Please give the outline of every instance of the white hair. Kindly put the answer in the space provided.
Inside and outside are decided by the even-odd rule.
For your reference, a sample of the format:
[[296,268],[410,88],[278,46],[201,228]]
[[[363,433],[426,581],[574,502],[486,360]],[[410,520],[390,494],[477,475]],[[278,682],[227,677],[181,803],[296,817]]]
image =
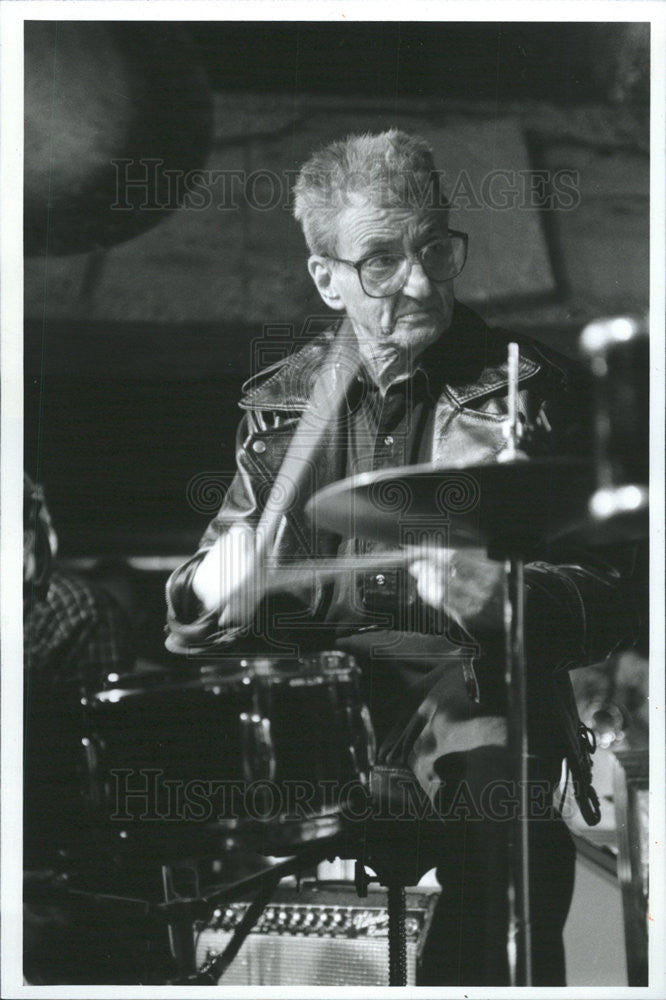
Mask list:
[[294,188],[294,215],[301,225],[310,252],[318,254],[336,253],[337,223],[342,208],[354,194],[381,205],[409,205],[448,212],[449,205],[441,188],[440,173],[436,170],[431,146],[423,139],[392,129],[378,134],[349,135],[346,139],[331,143],[314,154],[302,167]]

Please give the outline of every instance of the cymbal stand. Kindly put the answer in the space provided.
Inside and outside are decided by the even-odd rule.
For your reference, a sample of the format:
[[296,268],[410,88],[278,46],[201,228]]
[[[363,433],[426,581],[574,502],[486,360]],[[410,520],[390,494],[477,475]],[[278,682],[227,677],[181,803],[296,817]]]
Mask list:
[[[509,871],[509,928],[507,946],[510,981],[511,986],[532,986],[532,954],[529,831],[528,819],[529,797],[529,745],[528,741],[524,611],[524,560],[517,531],[516,539],[502,540],[505,551],[505,585],[504,618],[506,660],[505,679],[507,695],[508,741],[514,785],[517,789],[518,812],[512,823]],[[522,428],[518,418],[518,386],[519,352],[518,344],[510,343],[508,359],[508,417],[505,431],[508,443],[498,457],[499,462],[522,460],[528,458],[519,448]]]
[[516,799],[519,813],[513,818],[511,839],[509,880],[509,923],[508,954],[511,985],[532,985],[531,904],[530,887],[528,809],[529,805],[529,750],[527,728],[527,712],[524,629],[524,559],[520,556],[512,555],[505,561],[506,579],[505,613],[506,669],[505,678],[508,701],[508,738],[513,780],[518,792]]

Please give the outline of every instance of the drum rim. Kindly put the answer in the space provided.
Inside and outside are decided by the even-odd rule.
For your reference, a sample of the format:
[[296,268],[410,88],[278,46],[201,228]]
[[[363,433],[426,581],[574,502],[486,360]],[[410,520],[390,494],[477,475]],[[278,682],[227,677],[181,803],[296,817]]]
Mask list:
[[[234,659],[234,670],[229,665],[232,661],[217,661],[213,664],[198,665],[196,674],[186,674],[177,665],[139,673],[110,673],[104,680],[104,686],[96,691],[86,700],[88,704],[116,704],[131,698],[162,696],[170,691],[181,692],[192,690],[210,692],[220,696],[225,689],[251,685],[253,681],[267,685],[317,686],[331,682],[352,680],[360,671],[353,655],[338,650],[324,650],[318,653],[297,657],[244,656]],[[323,657],[334,659],[335,663],[323,665]],[[281,664],[294,664],[292,669],[279,669]]]

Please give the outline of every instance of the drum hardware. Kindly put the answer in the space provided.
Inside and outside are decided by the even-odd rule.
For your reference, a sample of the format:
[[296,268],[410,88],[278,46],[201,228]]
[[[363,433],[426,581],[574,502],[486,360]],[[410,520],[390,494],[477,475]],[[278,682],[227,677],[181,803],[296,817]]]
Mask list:
[[[61,905],[69,901],[83,900],[117,915],[119,907],[154,924],[156,933],[167,931],[178,972],[177,977],[166,981],[166,985],[209,984],[211,975],[215,975],[215,984],[240,948],[245,938],[271,898],[281,880],[289,875],[300,875],[342,849],[342,845],[338,838],[300,846],[299,851],[258,871],[229,883],[212,887],[201,894],[197,883],[192,885],[195,894],[180,894],[176,890],[180,869],[166,864],[157,869],[153,860],[146,870],[161,875],[162,899],[115,893],[113,868],[97,872],[94,877],[53,871],[26,873],[24,881],[24,898],[27,903]],[[201,971],[196,969],[193,928],[209,924],[216,909],[246,898],[256,892],[255,902],[222,954]]]
[[240,715],[244,778],[249,783],[261,780],[273,781],[276,773],[276,759],[275,750],[271,736],[270,719],[263,717],[254,711],[251,715],[243,711]]
[[255,658],[251,664],[246,664],[247,675],[244,680],[249,680],[252,692],[252,712],[240,712],[241,743],[244,780],[249,783],[260,781],[274,781],[276,773],[276,754],[271,732],[271,697],[270,684],[264,683],[271,675],[271,663],[269,659]]
[[505,440],[505,447],[497,456],[497,462],[508,462],[518,460],[527,460],[527,454],[519,448],[524,429],[518,415],[518,384],[519,362],[519,347],[517,343],[513,342],[508,345],[508,363],[507,367],[508,383],[508,394],[507,398],[508,412],[503,428]]
[[594,321],[584,328],[579,339],[579,351],[588,364],[594,383],[594,436],[596,487],[589,499],[586,515],[570,526],[569,533],[581,534],[590,543],[604,544],[640,540],[648,535],[649,491],[649,333],[646,316],[618,316]]
[[[298,854],[273,864],[269,870],[264,870],[195,899],[174,898],[172,890],[173,876],[169,870],[164,872],[165,900],[160,906],[161,913],[167,916],[174,940],[174,956],[179,964],[179,976],[166,985],[216,985],[235,957],[272,898],[280,883],[287,875],[296,874],[299,880],[302,873],[331,855],[336,855],[341,846],[336,838],[329,841],[301,847]],[[256,895],[240,921],[236,924],[231,939],[221,953],[212,957],[197,970],[196,963],[196,938],[192,930],[205,927],[221,908],[243,898],[254,890]]]
[[[529,846],[530,838],[528,822],[530,751],[528,733],[525,640],[524,563],[523,549],[517,545],[514,551],[508,543],[505,558],[505,596],[504,617],[506,652],[506,673],[508,744],[513,766],[513,776],[520,790],[519,816],[512,821],[509,873],[509,926],[507,947],[511,985],[532,986],[531,878]],[[525,460],[526,456],[518,452],[519,435],[517,415],[519,356],[518,345],[512,342],[509,346],[508,369],[508,392],[509,410],[506,453],[500,453],[499,460],[509,463]]]
[[98,810],[102,804],[102,796],[96,778],[98,774],[99,760],[99,750],[104,750],[103,746],[98,748],[94,739],[90,737],[85,736],[81,738],[81,742],[84,752],[84,760],[85,768],[84,773],[87,777],[84,794],[93,809]]
[[220,978],[237,955],[248,936],[262,915],[280,880],[271,884],[268,894],[264,891],[260,892],[247,909],[235,930],[230,941],[221,953],[210,958],[194,973],[186,978],[188,983],[217,985]]

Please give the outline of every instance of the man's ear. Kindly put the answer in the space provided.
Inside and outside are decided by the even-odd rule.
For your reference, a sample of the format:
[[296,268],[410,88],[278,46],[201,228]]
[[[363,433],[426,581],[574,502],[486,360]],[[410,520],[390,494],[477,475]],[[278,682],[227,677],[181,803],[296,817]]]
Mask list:
[[326,305],[335,310],[341,311],[346,307],[337,289],[335,278],[330,268],[330,263],[320,255],[310,255],[308,262],[308,270],[319,293]]

